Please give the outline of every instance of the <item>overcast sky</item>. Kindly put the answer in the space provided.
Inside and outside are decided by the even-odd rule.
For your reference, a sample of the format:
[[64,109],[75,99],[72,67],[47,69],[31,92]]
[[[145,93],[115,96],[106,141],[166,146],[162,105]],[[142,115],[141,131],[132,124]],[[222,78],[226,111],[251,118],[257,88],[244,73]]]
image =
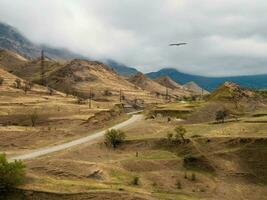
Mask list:
[[[135,67],[144,72],[155,71],[164,67],[172,67],[184,72],[210,76],[256,74],[267,73],[267,0],[261,0],[11,0],[0,0],[0,20],[17,28],[32,41],[51,45],[55,47],[65,47],[75,52],[97,59],[111,58],[126,65]],[[169,47],[168,43],[188,42],[188,46],[178,47]]]

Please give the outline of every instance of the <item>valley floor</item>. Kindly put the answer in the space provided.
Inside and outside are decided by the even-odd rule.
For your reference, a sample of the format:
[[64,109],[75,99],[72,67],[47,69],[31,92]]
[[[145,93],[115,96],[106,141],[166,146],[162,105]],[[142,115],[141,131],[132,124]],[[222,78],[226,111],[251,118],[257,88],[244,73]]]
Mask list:
[[[101,139],[93,144],[84,144],[69,150],[27,161],[27,182],[22,188],[30,192],[26,192],[27,195],[45,197],[41,199],[61,199],[64,195],[64,199],[89,199],[93,197],[97,199],[177,199],[185,200],[202,199],[230,200],[249,199],[260,200],[267,195],[267,132],[266,113],[263,109],[261,114],[253,113],[242,117],[237,121],[230,121],[223,124],[215,124],[210,122],[189,124],[184,121],[172,118],[170,122],[164,117],[158,117],[154,119],[144,119],[122,129],[127,135],[127,142],[115,150],[106,147]],[[173,130],[178,124],[182,124],[187,129],[186,142],[171,142],[166,139],[167,133]],[[138,183],[133,182],[138,176]]]

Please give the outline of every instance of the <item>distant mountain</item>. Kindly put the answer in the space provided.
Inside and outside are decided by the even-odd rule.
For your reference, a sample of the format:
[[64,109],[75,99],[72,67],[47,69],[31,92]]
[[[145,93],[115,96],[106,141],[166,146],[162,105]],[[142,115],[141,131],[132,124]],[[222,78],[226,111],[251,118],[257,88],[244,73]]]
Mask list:
[[194,94],[198,95],[202,95],[209,94],[209,92],[202,88],[194,82],[190,81],[192,82],[189,82],[183,85],[183,88],[190,91]]
[[[166,87],[166,85],[162,84],[159,83],[150,79],[146,76],[140,72],[138,72],[138,73],[130,77],[128,80],[135,85],[143,89],[144,90],[149,91],[152,93],[162,95],[166,95],[166,92],[168,92],[169,96],[174,97],[190,96],[191,93],[188,91],[182,88],[179,88],[179,85],[177,84],[178,87],[174,88]],[[168,88],[170,89],[167,89]]]
[[73,53],[66,49],[54,48],[47,46],[35,44],[33,43],[25,37],[15,28],[6,24],[2,23],[0,23],[0,49],[4,49],[9,50],[13,52],[15,52],[23,56],[28,59],[33,59],[39,57],[40,57],[41,51],[42,50],[44,50],[46,55],[51,58],[54,59],[63,60],[77,58],[84,58],[81,55]]
[[154,79],[155,79],[162,76],[168,76],[175,81],[180,84],[185,84],[192,81],[199,85],[201,87],[209,91],[212,91],[222,84],[227,81],[236,83],[243,87],[262,89],[267,88],[267,74],[259,75],[242,76],[224,77],[208,77],[189,74],[183,73],[178,71],[178,70],[171,68],[164,68],[164,69],[146,74],[149,78]]
[[233,101],[234,100],[233,97],[237,97],[234,99],[238,100],[243,99],[247,99],[255,97],[256,93],[255,92],[245,88],[241,88],[238,84],[230,82],[225,82],[225,83],[221,85],[213,92],[211,94],[209,98],[211,100],[220,100],[224,99],[225,100],[229,100]]
[[[41,50],[45,50],[45,55],[55,60],[70,60],[78,58],[79,59],[89,59],[79,54],[74,53],[66,49],[58,48],[53,48],[45,45],[41,45],[35,44],[28,39],[24,36],[15,28],[6,24],[0,22],[0,50],[8,50],[16,53],[30,60],[40,57]],[[102,61],[120,75],[125,76],[130,76],[136,74],[138,71],[135,69],[119,63],[113,60]]]
[[151,91],[149,92],[155,93],[166,94],[166,88],[158,83],[146,77],[143,73],[139,72],[138,73],[130,77],[128,80],[135,85],[143,89],[144,90]]
[[106,60],[108,61],[104,61],[104,63],[114,70],[120,75],[124,76],[129,77],[133,75],[134,75],[139,72],[139,71],[134,68],[126,66],[127,65],[121,64],[113,60]]
[[169,77],[167,76],[163,76],[165,77],[159,77],[155,79],[155,83],[156,82],[168,88],[173,89],[181,89],[182,87],[182,86],[174,81]]

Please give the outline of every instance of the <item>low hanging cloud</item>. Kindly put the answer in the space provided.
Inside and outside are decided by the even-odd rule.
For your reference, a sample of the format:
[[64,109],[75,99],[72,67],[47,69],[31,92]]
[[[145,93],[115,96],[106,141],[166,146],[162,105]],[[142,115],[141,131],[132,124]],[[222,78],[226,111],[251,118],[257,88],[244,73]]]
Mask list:
[[[42,0],[0,0],[0,20],[17,28],[26,36],[34,42],[46,44],[56,47],[64,47],[76,52],[95,59],[113,59],[129,66],[133,66],[144,72],[155,71],[164,67],[172,67],[182,71],[196,74],[216,76],[227,75],[238,75],[267,73],[267,25],[267,2],[263,0],[173,0]],[[174,42],[188,42],[188,46],[178,47],[169,47],[168,44]]]

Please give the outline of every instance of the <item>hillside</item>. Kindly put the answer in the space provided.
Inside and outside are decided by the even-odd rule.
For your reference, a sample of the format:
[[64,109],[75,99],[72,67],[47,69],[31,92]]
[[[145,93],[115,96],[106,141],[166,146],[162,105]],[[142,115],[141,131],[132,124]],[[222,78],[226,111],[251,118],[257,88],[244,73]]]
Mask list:
[[211,93],[209,98],[213,100],[222,100],[224,99],[233,100],[235,97],[240,99],[241,100],[243,98],[251,98],[255,97],[255,93],[252,91],[248,89],[240,87],[238,84],[230,82],[226,82],[219,87],[213,92]]
[[259,75],[244,76],[222,77],[209,77],[194,75],[189,74],[180,72],[178,70],[171,68],[164,68],[164,69],[146,74],[149,78],[154,79],[155,79],[162,76],[168,76],[175,81],[180,84],[185,84],[192,81],[199,85],[201,87],[209,91],[213,91],[214,90],[222,84],[227,81],[236,83],[243,87],[254,88],[259,89],[263,89],[267,87],[267,74]]
[[[28,60],[20,55],[11,51],[7,50],[0,50],[0,63],[2,66],[2,68],[11,73],[21,78],[25,79],[29,81],[33,81],[38,83],[40,79],[40,76],[41,62],[39,58],[34,60]],[[44,66],[45,76],[47,76],[53,71],[57,69],[62,66],[62,64],[58,62],[52,61],[54,60],[45,59],[44,62]]]
[[132,90],[136,90],[135,86],[124,79],[118,75],[112,70],[105,65],[99,62],[75,59],[69,62],[51,74],[48,78],[49,83],[59,88],[63,86],[68,82],[73,85],[74,88],[80,87],[89,90],[89,88],[97,90],[106,90],[104,89],[115,90],[125,89]]
[[28,61],[27,59],[18,54],[8,50],[0,50],[0,63],[3,69],[7,70],[5,71],[13,72],[20,71],[21,67],[27,63]]
[[210,93],[204,89],[200,87],[195,83],[194,82],[190,82],[183,85],[184,90],[185,89],[192,92],[193,94],[200,95],[205,95]]
[[163,76],[165,77],[159,77],[154,80],[156,82],[162,85],[171,89],[181,89],[182,87],[182,86],[174,81],[169,77],[167,76]]
[[128,100],[141,99],[147,102],[154,102],[158,100],[146,91],[141,90],[140,88],[126,80],[104,64],[99,62],[93,61],[75,59],[59,67],[48,75],[47,80],[48,84],[52,87],[57,89],[61,91],[70,92],[74,92],[86,98],[93,94],[93,98],[99,101],[118,101],[123,99]]
[[125,65],[119,63],[113,60],[106,60],[108,61],[103,62],[107,65],[112,69],[118,73],[119,75],[127,77],[131,76],[139,72],[134,68],[130,67],[129,67]]
[[136,85],[144,90],[151,91],[149,92],[155,93],[166,94],[166,88],[163,86],[152,80],[151,80],[145,76],[145,75],[140,72],[131,77],[129,79],[130,82]]

